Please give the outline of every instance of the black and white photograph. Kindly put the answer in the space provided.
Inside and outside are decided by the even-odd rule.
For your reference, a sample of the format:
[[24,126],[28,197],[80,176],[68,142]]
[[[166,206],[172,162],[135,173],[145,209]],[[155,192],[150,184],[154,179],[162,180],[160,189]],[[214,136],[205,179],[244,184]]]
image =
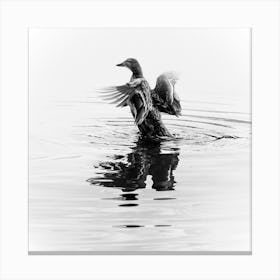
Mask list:
[[48,28],[29,28],[28,37],[28,101],[29,140],[28,171],[28,254],[251,254],[251,43],[251,28],[63,28]]

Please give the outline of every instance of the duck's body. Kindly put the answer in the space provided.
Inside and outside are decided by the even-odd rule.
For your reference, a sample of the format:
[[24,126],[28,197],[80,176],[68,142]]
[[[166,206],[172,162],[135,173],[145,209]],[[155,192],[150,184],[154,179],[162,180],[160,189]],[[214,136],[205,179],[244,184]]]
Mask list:
[[129,68],[132,72],[130,82],[123,86],[111,87],[104,90],[103,93],[109,93],[109,95],[105,96],[105,99],[113,100],[113,103],[118,103],[117,107],[129,106],[132,114],[142,136],[150,138],[167,137],[172,137],[172,135],[166,128],[161,119],[161,111],[169,114],[178,116],[180,114],[181,110],[180,102],[178,97],[174,90],[174,86],[177,78],[171,73],[164,73],[158,77],[156,87],[152,90],[144,76],[140,65],[136,59],[128,59],[117,66],[121,66]]
[[142,123],[138,125],[138,127],[141,133],[144,137],[152,138],[163,137],[172,137],[172,136],[163,123],[161,119],[161,116],[159,111],[158,110],[153,108],[154,109],[151,109],[146,118]]

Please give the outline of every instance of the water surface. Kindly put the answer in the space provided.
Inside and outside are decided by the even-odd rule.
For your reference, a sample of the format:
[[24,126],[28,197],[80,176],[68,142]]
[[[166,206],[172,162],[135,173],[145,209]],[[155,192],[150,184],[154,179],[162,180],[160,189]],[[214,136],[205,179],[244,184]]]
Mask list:
[[250,251],[250,192],[251,188],[250,175],[251,117],[248,111],[238,110],[233,101],[220,98],[182,100],[183,113],[180,118],[164,115],[163,119],[170,132],[175,135],[175,139],[152,143],[142,141],[128,109],[117,109],[105,103],[97,95],[84,93],[81,97],[65,99],[54,98],[37,106],[30,106],[29,205],[29,251],[86,252],[102,252],[106,251],[127,252],[147,251],[160,252],[180,252]]

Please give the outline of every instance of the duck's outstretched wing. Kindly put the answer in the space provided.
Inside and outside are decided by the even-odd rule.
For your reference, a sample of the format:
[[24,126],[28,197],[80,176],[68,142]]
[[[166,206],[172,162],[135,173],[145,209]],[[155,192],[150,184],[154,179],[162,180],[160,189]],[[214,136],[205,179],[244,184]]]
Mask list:
[[104,100],[108,101],[112,104],[117,104],[117,107],[123,107],[129,105],[134,118],[137,125],[141,124],[144,120],[148,114],[149,110],[152,105],[151,95],[151,91],[149,86],[146,80],[142,79],[138,79],[121,86],[117,86],[109,87],[98,90]]
[[117,104],[117,107],[123,107],[128,105],[127,101],[135,94],[135,88],[133,88],[129,87],[126,83],[126,85],[118,86],[107,87],[102,89],[98,89],[97,92],[99,92],[101,95],[102,99],[109,102],[111,104]]
[[156,82],[156,86],[152,92],[152,97],[154,105],[162,112],[164,112],[173,115],[179,116],[181,113],[181,106],[179,97],[175,90],[175,86],[177,79],[178,81],[178,77],[175,73],[171,72],[167,72],[162,74],[158,77]]

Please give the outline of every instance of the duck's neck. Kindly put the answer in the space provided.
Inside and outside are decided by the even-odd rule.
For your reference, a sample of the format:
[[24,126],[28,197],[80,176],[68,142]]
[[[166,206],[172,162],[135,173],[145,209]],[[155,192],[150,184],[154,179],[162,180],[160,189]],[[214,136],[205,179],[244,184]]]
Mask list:
[[132,79],[141,78],[143,78],[143,74],[141,66],[140,66],[138,62],[136,65],[135,64],[131,70],[133,74],[132,75]]

